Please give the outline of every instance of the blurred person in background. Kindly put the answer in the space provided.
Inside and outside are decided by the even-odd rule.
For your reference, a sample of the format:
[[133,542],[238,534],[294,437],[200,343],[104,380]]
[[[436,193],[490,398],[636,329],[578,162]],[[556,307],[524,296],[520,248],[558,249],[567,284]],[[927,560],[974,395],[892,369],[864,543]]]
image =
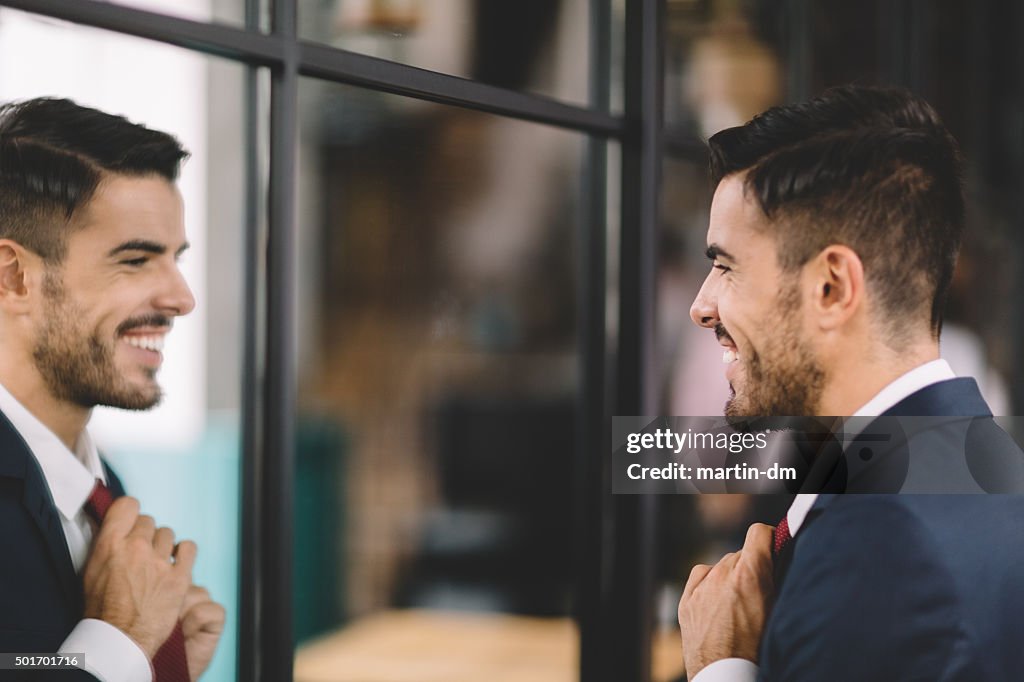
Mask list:
[[[904,90],[844,86],[807,103],[773,108],[743,126],[722,131],[710,140],[714,191],[707,241],[712,268],[690,310],[695,324],[713,331],[722,347],[732,393],[724,411],[732,418],[760,415],[816,415],[970,417],[966,439],[931,438],[928,454],[936,462],[960,461],[959,475],[933,476],[923,493],[1024,491],[1024,454],[995,424],[973,378],[957,378],[938,352],[943,309],[963,230],[964,215],[958,147],[928,103]],[[1024,497],[994,495],[838,495],[801,493],[778,526],[752,525],[742,549],[713,566],[699,565],[692,570],[678,608],[687,675],[697,682],[720,680],[1010,679],[1024,664],[1019,642],[1024,628],[1024,585],[1014,569],[1024,561],[1024,547],[1012,541],[1024,519]],[[851,478],[830,492],[881,492]],[[876,446],[875,462],[895,456],[892,447]]]
[[84,654],[83,678],[122,681],[197,679],[209,663],[225,623],[224,609],[190,579],[197,546],[188,541],[176,542],[173,531],[140,514],[139,502],[126,496],[117,476],[102,461],[86,427],[95,405],[142,411],[155,406],[162,396],[156,376],[162,362],[162,344],[176,317],[190,313],[195,303],[177,263],[186,247],[182,200],[175,183],[180,163],[188,154],[172,136],[63,99],[42,98],[0,107],[0,513],[0,542],[9,553],[0,566],[0,652]]

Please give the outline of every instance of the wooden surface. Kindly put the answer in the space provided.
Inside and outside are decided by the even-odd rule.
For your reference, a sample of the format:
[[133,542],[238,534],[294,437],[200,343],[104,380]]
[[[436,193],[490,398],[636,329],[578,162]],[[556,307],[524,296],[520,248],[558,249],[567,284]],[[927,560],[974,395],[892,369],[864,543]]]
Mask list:
[[[384,611],[359,620],[344,628],[300,647],[296,655],[295,682],[576,682],[578,678],[578,637],[575,625],[570,619],[524,617],[499,614],[460,613],[421,610]],[[662,631],[655,637],[653,657],[655,682],[669,682],[682,674],[681,655],[677,630]]]

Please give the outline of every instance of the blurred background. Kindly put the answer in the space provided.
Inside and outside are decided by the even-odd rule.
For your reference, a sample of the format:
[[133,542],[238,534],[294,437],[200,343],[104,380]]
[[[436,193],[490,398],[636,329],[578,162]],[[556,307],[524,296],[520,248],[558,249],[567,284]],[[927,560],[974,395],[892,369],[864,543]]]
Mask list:
[[[596,331],[582,323],[584,301],[603,300],[608,393],[615,393],[621,238],[636,226],[620,219],[621,145],[574,130],[302,76],[298,88],[295,344],[296,384],[292,624],[296,679],[311,682],[487,681],[557,682],[580,678],[579,618],[590,585],[607,567],[580,560],[583,541],[597,532],[606,556],[614,539],[600,518],[608,499],[588,507],[580,500],[581,461],[602,462],[604,451],[579,452],[583,416],[584,348]],[[665,0],[662,6],[661,175],[655,255],[653,366],[657,412],[676,415],[721,415],[727,389],[714,336],[692,326],[687,310],[707,270],[703,249],[710,195],[704,138],[776,104],[799,100],[841,83],[904,84],[932,101],[962,145],[968,161],[969,228],[947,313],[942,351],[958,373],[976,376],[996,414],[1018,414],[1024,397],[1024,364],[1018,359],[1024,320],[1015,297],[1024,275],[1024,78],[1024,10],[1008,0]],[[229,610],[228,632],[206,680],[237,680],[238,591],[242,557],[239,551],[244,264],[251,200],[243,181],[253,157],[243,133],[248,115],[266,123],[267,110],[247,111],[242,63],[5,7],[0,1],[0,99],[63,95],[175,133],[193,153],[182,180],[191,243],[186,272],[201,307],[177,327],[166,352],[165,405],[149,414],[99,413],[91,426],[129,488],[151,514],[200,543],[198,577]],[[617,115],[630,111],[624,79],[625,0],[298,0],[298,34],[304,41]],[[777,522],[789,500],[766,496],[658,497],[651,632],[638,634],[650,649],[652,680],[683,677],[675,623],[675,605],[690,567],[738,547],[749,522]],[[137,0],[120,4],[241,30],[247,8],[242,0]],[[603,291],[588,291],[580,274],[587,229],[595,224],[604,233]],[[602,68],[594,64],[594,12],[605,15]],[[265,9],[248,24],[254,33],[267,26]]]

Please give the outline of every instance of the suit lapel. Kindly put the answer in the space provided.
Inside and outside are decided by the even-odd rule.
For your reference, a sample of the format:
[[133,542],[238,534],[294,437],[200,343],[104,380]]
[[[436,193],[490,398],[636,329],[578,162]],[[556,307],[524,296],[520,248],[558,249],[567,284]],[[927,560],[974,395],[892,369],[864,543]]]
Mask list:
[[82,609],[82,587],[75,572],[59,515],[39,465],[24,441],[5,416],[0,412],[0,475],[23,479],[22,505],[30,516],[44,540],[49,557],[57,575],[61,588],[77,613]]
[[981,394],[974,378],[964,377],[939,382],[921,389],[894,405],[881,416],[886,417],[991,417],[992,413]]
[[786,575],[798,542],[808,526],[812,523],[821,515],[838,495],[830,493],[821,493],[817,498],[805,517],[796,533],[780,554],[773,560],[773,574],[776,593],[780,590]]
[[106,477],[107,485],[115,499],[123,496],[126,494],[122,483],[118,477],[102,458],[102,453],[101,456],[101,463]]
[[[880,420],[902,417],[990,417],[992,413],[981,395],[976,382],[973,378],[957,378],[936,383],[921,389],[900,401],[880,416]],[[823,513],[835,498],[836,494],[819,494],[789,549],[794,550],[801,533]],[[839,484],[822,486],[821,493],[831,493]],[[858,492],[890,492],[882,490],[858,490]],[[864,431],[869,431],[876,422],[871,422]],[[783,575],[788,562],[782,571]]]

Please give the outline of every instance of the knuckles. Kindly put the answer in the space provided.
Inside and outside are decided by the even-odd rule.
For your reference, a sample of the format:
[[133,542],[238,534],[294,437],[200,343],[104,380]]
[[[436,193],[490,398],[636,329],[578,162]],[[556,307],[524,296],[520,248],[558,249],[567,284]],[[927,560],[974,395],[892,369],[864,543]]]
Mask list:
[[[95,540],[93,545],[91,557],[102,557],[111,552],[115,544],[114,539],[109,536],[100,534]],[[93,561],[90,559],[86,566],[92,565]]]
[[136,555],[147,555],[153,553],[152,543],[145,538],[137,536],[131,536],[125,539],[125,545],[129,552]]
[[188,540],[182,540],[177,546],[176,556],[180,557],[185,556],[195,557],[197,551],[197,546],[194,541]]
[[140,509],[140,505],[138,499],[128,496],[123,496],[114,500],[107,514],[138,516]]
[[772,542],[774,531],[774,527],[761,523],[754,523],[748,529],[744,543],[744,551],[747,555],[755,553],[770,556]]

